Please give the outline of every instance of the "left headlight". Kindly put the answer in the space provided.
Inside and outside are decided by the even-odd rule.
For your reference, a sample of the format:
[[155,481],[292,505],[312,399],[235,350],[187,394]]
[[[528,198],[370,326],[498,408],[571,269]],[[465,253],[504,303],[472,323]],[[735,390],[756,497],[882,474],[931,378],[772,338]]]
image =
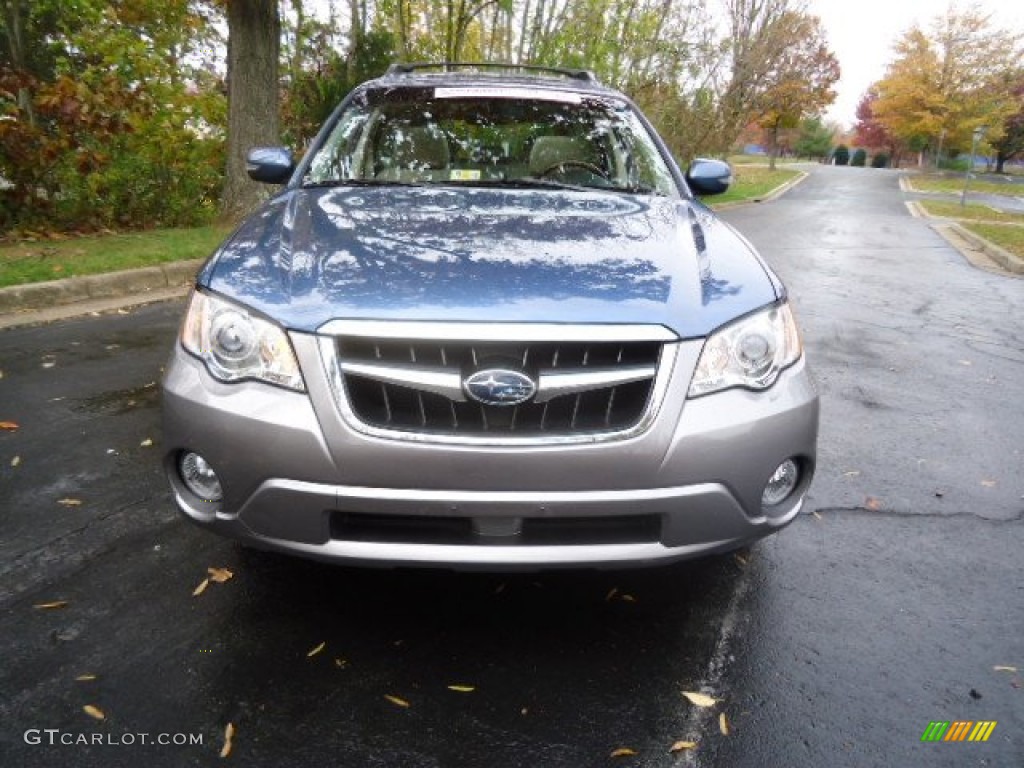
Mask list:
[[197,290],[192,293],[188,311],[181,330],[181,340],[185,349],[203,361],[211,375],[224,382],[257,379],[298,391],[305,391],[304,382],[290,343],[284,330],[272,322],[252,314],[243,307]]
[[791,310],[786,302],[766,308],[720,329],[709,336],[705,343],[689,388],[689,397],[695,397],[734,387],[763,390],[773,385],[782,370],[796,362],[802,354],[802,344]]

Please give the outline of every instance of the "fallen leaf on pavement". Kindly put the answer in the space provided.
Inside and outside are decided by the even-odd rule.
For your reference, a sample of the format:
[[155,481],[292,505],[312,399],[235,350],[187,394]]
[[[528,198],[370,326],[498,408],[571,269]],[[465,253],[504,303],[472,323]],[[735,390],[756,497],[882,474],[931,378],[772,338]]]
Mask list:
[[106,717],[104,711],[93,705],[86,705],[82,707],[84,712],[95,719],[100,721],[105,720]]
[[719,727],[722,735],[728,736],[730,733],[730,726],[727,719],[725,712],[720,713],[719,720]]
[[744,566],[748,564],[747,558],[739,554],[734,554],[734,558],[739,564]]
[[306,653],[307,658],[310,658],[322,652],[326,646],[326,642],[325,640]]
[[217,583],[223,583],[229,580],[233,577],[233,572],[226,568],[207,568],[210,580]]
[[629,756],[633,756],[637,754],[635,750],[625,747],[621,747],[611,752],[610,757],[615,758]]
[[409,708],[410,706],[409,702],[399,697],[387,694],[383,697],[393,704],[400,707],[405,708]]
[[34,607],[38,609],[56,609],[65,607],[69,601],[61,600],[59,601],[54,601],[40,604],[36,604]]
[[229,722],[225,727],[224,736],[224,743],[219,754],[221,758],[225,758],[229,756],[232,750],[233,744],[233,738],[235,734],[235,727],[233,723]]
[[882,505],[880,500],[874,497],[870,496],[866,498],[865,505],[866,509],[873,511],[880,510]]
[[446,687],[452,691],[456,692],[465,693],[469,693],[475,691],[475,686],[459,685],[450,685]]
[[858,476],[862,473],[861,472],[857,470],[851,470],[853,471],[848,471],[843,473],[844,478],[845,477],[854,477]]
[[997,665],[993,667],[994,671],[999,671],[1015,673],[1019,670],[1016,666]]
[[15,422],[11,421],[0,421],[0,430],[6,430],[11,431],[18,430],[20,425]]
[[193,592],[193,596],[199,596],[206,590],[210,583],[210,579],[206,578],[195,588]]
[[11,467],[17,467],[20,465],[21,461],[21,457],[19,456],[14,456],[11,461],[10,463]]
[[146,439],[140,442],[140,446],[143,447],[151,447],[153,444],[153,440],[149,438]]
[[719,700],[705,694],[697,692],[689,692],[685,691],[681,694],[687,698],[690,702],[699,707],[705,708],[714,706]]
[[997,483],[996,484],[996,480],[986,479],[981,481],[981,485],[985,487],[995,487]]
[[79,506],[83,503],[80,499],[70,498],[64,498],[57,501],[57,503],[62,505],[71,507],[74,506]]
[[90,674],[84,674],[76,677],[75,680],[78,682],[88,682],[93,681],[97,679],[96,675]]
[[697,742],[684,740],[674,742],[668,751],[671,753],[693,749],[698,746]]
[[812,515],[816,520],[820,521],[823,519],[822,515],[818,512],[813,510]]

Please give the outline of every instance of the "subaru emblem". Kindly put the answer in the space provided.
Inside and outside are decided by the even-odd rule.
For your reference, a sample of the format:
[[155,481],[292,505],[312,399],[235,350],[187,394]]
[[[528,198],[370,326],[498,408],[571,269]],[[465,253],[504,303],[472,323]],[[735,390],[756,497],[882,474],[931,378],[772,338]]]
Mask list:
[[515,406],[530,400],[537,393],[537,384],[527,375],[519,371],[495,368],[482,370],[472,374],[464,380],[463,387],[468,396],[472,399],[485,405],[496,406]]

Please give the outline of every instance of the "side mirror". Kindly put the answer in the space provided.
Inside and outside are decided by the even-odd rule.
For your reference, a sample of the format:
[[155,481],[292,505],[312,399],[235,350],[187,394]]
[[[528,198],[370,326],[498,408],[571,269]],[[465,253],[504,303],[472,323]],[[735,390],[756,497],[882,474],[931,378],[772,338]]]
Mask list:
[[726,191],[732,182],[732,169],[726,162],[712,159],[698,158],[693,161],[688,170],[685,177],[688,184],[695,193],[701,195],[713,195],[720,194]]
[[295,167],[294,159],[290,150],[283,147],[261,147],[252,149],[248,154],[246,170],[250,178],[256,181],[273,184],[282,184],[288,181]]

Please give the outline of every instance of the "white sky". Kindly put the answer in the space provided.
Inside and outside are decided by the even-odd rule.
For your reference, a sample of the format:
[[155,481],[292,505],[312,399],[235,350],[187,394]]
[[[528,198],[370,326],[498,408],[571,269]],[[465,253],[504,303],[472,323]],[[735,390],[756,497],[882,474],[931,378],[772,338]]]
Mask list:
[[[827,112],[827,117],[848,126],[854,124],[856,106],[870,84],[882,78],[892,57],[892,46],[902,33],[917,22],[927,31],[934,17],[944,14],[950,4],[948,0],[808,0],[808,12],[820,17],[827,32],[832,50],[839,60],[842,74],[836,89],[838,94],[837,100]],[[984,13],[990,13],[992,27],[1024,34],[1024,3],[1019,0],[977,0],[976,4]],[[973,4],[962,0],[953,4],[961,11]]]

